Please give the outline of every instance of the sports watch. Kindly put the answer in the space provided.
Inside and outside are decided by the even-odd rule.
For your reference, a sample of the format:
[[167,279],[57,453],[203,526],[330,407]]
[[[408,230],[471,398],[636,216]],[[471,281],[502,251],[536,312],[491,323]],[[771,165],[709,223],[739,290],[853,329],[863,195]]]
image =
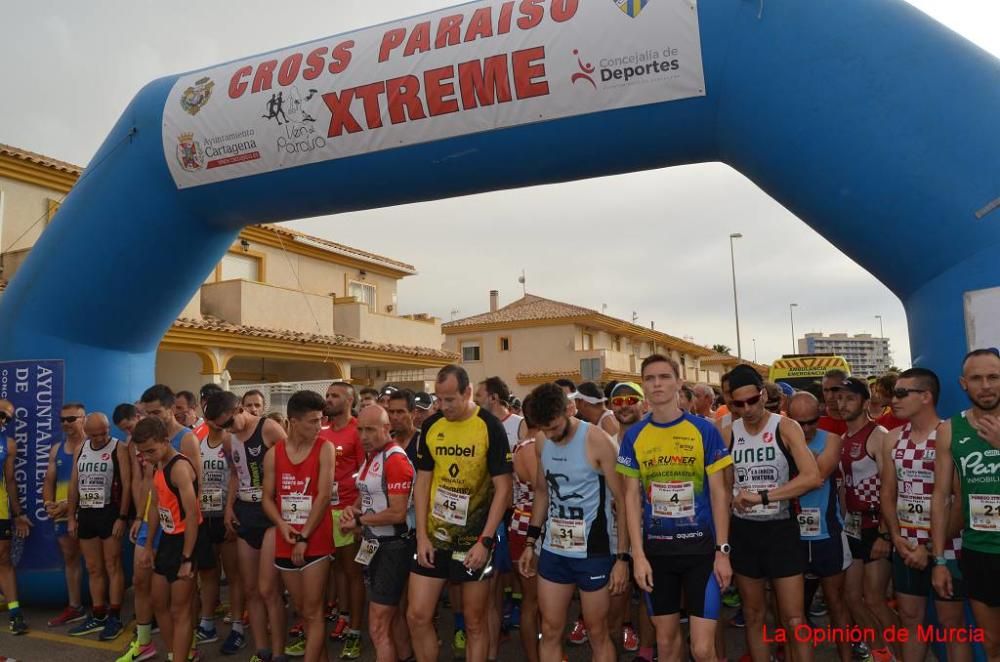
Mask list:
[[731,552],[731,545],[728,543],[723,543],[715,546],[715,550],[722,553],[724,555],[728,556]]

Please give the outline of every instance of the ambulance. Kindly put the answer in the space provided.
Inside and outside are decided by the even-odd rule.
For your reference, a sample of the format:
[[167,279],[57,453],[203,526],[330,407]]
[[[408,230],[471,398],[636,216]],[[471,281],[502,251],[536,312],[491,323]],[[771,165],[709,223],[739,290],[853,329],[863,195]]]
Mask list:
[[846,359],[840,356],[832,355],[797,354],[783,356],[772,363],[769,374],[769,382],[786,382],[797,390],[805,390],[811,385],[820,381],[827,371],[834,369],[840,369],[850,376],[850,366]]

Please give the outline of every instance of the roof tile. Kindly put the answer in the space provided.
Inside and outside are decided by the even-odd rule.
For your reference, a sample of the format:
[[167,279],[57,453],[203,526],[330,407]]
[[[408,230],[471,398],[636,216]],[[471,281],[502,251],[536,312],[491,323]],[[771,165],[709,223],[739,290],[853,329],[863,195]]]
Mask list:
[[79,166],[16,147],[0,143],[0,155],[6,155],[16,158],[71,174],[78,175],[82,174],[83,168]]

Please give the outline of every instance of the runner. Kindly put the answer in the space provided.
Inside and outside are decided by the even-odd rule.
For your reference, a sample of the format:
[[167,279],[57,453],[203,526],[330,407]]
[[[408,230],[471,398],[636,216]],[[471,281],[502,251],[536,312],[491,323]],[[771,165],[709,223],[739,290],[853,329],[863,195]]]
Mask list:
[[678,407],[685,413],[692,413],[694,404],[694,393],[693,388],[686,384],[682,384],[678,391]]
[[620,382],[612,389],[610,401],[614,415],[619,424],[619,433],[618,438],[619,444],[624,438],[624,433],[633,425],[639,422],[646,410],[645,396],[642,387],[633,382]]
[[940,597],[948,599],[957,594],[956,582],[945,558],[950,530],[948,500],[953,493],[953,483],[958,482],[964,523],[961,535],[961,556],[959,567],[976,622],[985,634],[984,652],[991,662],[1000,660],[1000,584],[996,579],[996,569],[1000,563],[1000,417],[1000,353],[995,349],[975,349],[965,357],[959,382],[973,406],[950,419],[951,434],[938,436],[931,527],[934,557],[932,575],[934,588]]
[[[534,490],[538,464],[535,446],[538,429],[525,417],[526,430],[524,439],[515,446],[513,453],[513,509],[509,529],[509,544],[512,563],[518,564],[527,543],[527,535],[533,510]],[[537,575],[532,577],[519,576],[522,596],[520,604],[519,631],[523,650],[528,662],[539,662],[539,637]],[[528,407],[533,398],[529,395],[525,397],[524,405]]]
[[770,580],[777,603],[777,621],[789,634],[788,646],[798,662],[813,660],[813,649],[808,639],[792,636],[796,628],[805,624],[804,593],[804,575],[806,560],[802,552],[797,521],[791,514],[791,501],[822,484],[818,463],[806,444],[802,429],[795,422],[766,410],[766,392],[761,376],[749,366],[739,365],[730,372],[731,408],[743,415],[722,433],[729,442],[735,471],[734,514],[731,524],[732,566],[741,597],[747,643],[751,658],[756,662],[768,662],[771,650],[763,638],[766,612],[765,580]]
[[[927,653],[927,640],[921,638],[917,628],[925,623],[927,597],[931,594],[931,577],[933,565],[931,555],[932,496],[934,488],[934,470],[937,454],[937,440],[950,433],[950,426],[941,420],[936,410],[940,389],[939,379],[932,371],[922,368],[912,368],[901,373],[894,388],[893,414],[908,423],[892,433],[881,458],[881,493],[882,517],[896,550],[893,560],[893,581],[900,620],[911,635],[901,643],[904,662],[923,662]],[[955,534],[948,537],[942,556],[946,567],[953,577],[953,596],[934,598],[938,624],[953,631],[964,626],[964,590],[956,558],[961,549],[961,495],[956,482],[953,491],[954,498],[946,524]],[[953,641],[946,644],[949,662],[971,662],[972,654],[969,644]]]
[[825,373],[821,381],[821,387],[825,410],[818,423],[819,429],[834,433],[843,437],[847,428],[840,407],[839,394],[847,377],[846,373],[839,369],[831,369]]
[[15,470],[17,451],[15,439],[10,434],[14,426],[9,425],[15,421],[15,407],[9,400],[0,399],[0,461],[4,467],[0,478],[0,587],[9,612],[10,632],[15,635],[23,635],[29,631],[19,604],[16,577],[11,557],[11,542],[13,535],[23,539],[28,536],[33,525],[24,511],[20,502],[18,485]]
[[434,396],[425,392],[421,391],[414,394],[414,412],[413,419],[414,427],[418,430],[422,429],[423,423],[434,413],[435,405]]
[[[100,631],[99,639],[107,642],[118,637],[124,628],[121,619],[121,608],[125,591],[125,579],[121,559],[121,540],[127,528],[131,499],[131,461],[128,447],[110,435],[110,423],[103,413],[95,412],[85,418],[85,433],[87,437],[76,453],[70,482],[68,531],[71,536],[78,539],[86,563],[92,607],[91,617],[69,631],[70,636],[82,636]],[[107,601],[110,592],[110,609]]]
[[241,403],[244,408],[249,414],[260,417],[265,415],[266,404],[264,394],[259,390],[253,389],[246,392],[242,398]]
[[[214,561],[208,541],[198,533],[202,517],[198,500],[197,472],[191,461],[172,447],[169,428],[159,416],[149,416],[137,424],[133,436],[133,441],[148,463],[156,466],[148,535],[146,545],[135,549],[142,565],[154,567],[153,598],[163,638],[175,660],[188,659],[192,651],[195,589],[195,576],[199,569],[212,567]],[[152,541],[161,527],[164,533],[154,553]]]
[[330,637],[345,642],[342,654],[343,659],[355,659],[361,655],[361,634],[365,604],[365,592],[363,567],[355,561],[358,551],[358,544],[353,534],[340,531],[341,511],[345,506],[357,502],[358,494],[355,478],[364,460],[364,454],[357,428],[357,420],[352,415],[354,400],[354,388],[346,382],[335,382],[327,388],[325,412],[328,424],[320,432],[320,436],[334,446],[336,453],[335,475],[330,503],[334,545],[338,551],[333,567],[338,599],[348,608],[342,609]]
[[[880,662],[890,659],[892,655],[883,636],[888,627],[899,626],[896,616],[886,603],[885,597],[891,573],[891,541],[888,533],[881,523],[879,461],[888,440],[888,432],[867,417],[867,402],[870,396],[866,382],[857,378],[848,378],[835,388],[824,378],[824,396],[832,391],[837,393],[837,415],[844,424],[844,430],[840,466],[843,475],[846,508],[845,527],[853,560],[846,577],[845,596],[854,621],[858,626],[875,628],[875,649],[870,652]],[[817,424],[822,428],[823,418]]]
[[878,404],[882,406],[882,410],[878,416],[874,417],[878,424],[890,431],[905,425],[906,421],[896,416],[892,407],[894,391],[899,375],[891,372],[877,378],[872,388],[872,401],[878,400]]
[[716,397],[714,390],[708,384],[698,383],[693,387],[694,397],[694,407],[692,413],[710,420],[714,418],[714,412],[713,408]]
[[[346,530],[358,529],[363,539],[357,558],[358,562],[365,566],[369,600],[368,612],[369,632],[376,651],[376,659],[393,661],[410,659],[412,651],[401,610],[415,548],[410,519],[414,470],[406,454],[390,436],[390,418],[380,406],[369,406],[359,414],[358,431],[367,457],[358,476],[359,500],[342,511],[341,526]],[[390,396],[390,406],[395,406],[411,392],[400,390]]]
[[444,584],[450,579],[461,583],[467,639],[467,659],[471,662],[483,662],[487,658],[488,638],[486,615],[489,583],[485,581],[492,573],[492,552],[495,541],[491,534],[496,531],[512,501],[511,460],[505,432],[498,419],[472,402],[472,388],[466,371],[458,365],[449,365],[439,371],[436,381],[436,393],[442,410],[426,421],[423,430],[423,443],[419,451],[414,499],[416,514],[417,554],[409,580],[410,603],[407,615],[416,656],[422,662],[437,661],[439,646],[433,620],[434,608]]
[[[660,660],[684,660],[679,616],[683,594],[687,595],[691,654],[697,661],[716,660],[715,635],[720,610],[721,590],[731,582],[730,547],[728,543],[730,496],[723,471],[733,462],[713,422],[681,412],[677,404],[680,365],[666,356],[654,354],[642,361],[643,392],[651,407],[651,414],[625,431],[619,452],[617,471],[625,477],[625,512],[630,539],[643,541],[642,545],[633,546],[635,582],[644,593],[655,630]],[[640,657],[652,660],[652,651],[640,650]]]
[[81,588],[82,578],[79,541],[68,534],[68,504],[69,488],[76,454],[85,439],[84,426],[86,412],[83,404],[70,402],[61,407],[60,422],[65,441],[51,448],[43,490],[43,501],[48,517],[54,524],[54,531],[63,557],[69,603],[60,614],[47,622],[49,627],[61,626],[87,619],[87,613],[82,605]]
[[[575,396],[577,389],[576,385],[572,380],[566,379],[557,379],[554,383],[560,387],[569,400],[569,403],[567,411],[569,416],[573,417],[577,417],[578,413],[577,409]],[[582,623],[582,618],[580,622]]]
[[290,594],[297,613],[304,619],[306,636],[305,661],[312,662],[327,659],[326,652],[324,600],[330,564],[330,557],[334,550],[329,505],[336,449],[319,437],[325,403],[320,395],[312,391],[297,391],[288,400],[289,436],[287,440],[279,440],[264,458],[263,510],[276,527],[274,566],[280,570],[282,581]]
[[617,440],[620,431],[620,427],[612,411],[606,408],[607,400],[600,388],[593,382],[584,382],[578,386],[574,396],[576,408],[583,420],[599,427],[613,439]]
[[[541,659],[556,660],[562,657],[562,636],[574,589],[579,588],[581,608],[595,660],[616,660],[616,651],[608,632],[609,595],[622,593],[627,585],[629,556],[624,507],[618,511],[618,536],[613,525],[612,501],[622,502],[621,480],[616,471],[616,445],[602,429],[567,415],[568,400],[560,387],[554,384],[543,384],[532,391],[528,415],[540,428],[536,444],[537,467],[533,510],[525,547],[519,561],[519,570],[526,578],[538,574],[539,606],[542,622]],[[547,531],[539,558],[535,557],[534,549],[544,523]],[[545,483],[537,479],[544,471]]]
[[200,443],[193,431],[179,423],[174,415],[174,408],[176,397],[168,385],[158,384],[147,389],[140,398],[140,403],[146,417],[159,417],[166,427],[170,437],[171,446],[190,460],[195,469],[199,482],[201,469],[200,452]]
[[405,450],[411,464],[415,462],[420,442],[420,429],[415,426],[414,415],[416,410],[414,393],[408,389],[400,389],[390,399],[387,411],[390,423],[390,428],[393,441]]
[[[209,432],[200,447],[202,483],[199,498],[203,515],[200,534],[207,538],[212,547],[213,558],[221,561],[225,571],[229,589],[230,633],[221,647],[221,651],[225,656],[234,654],[246,646],[245,627],[241,617],[244,612],[243,584],[240,578],[236,534],[227,530],[224,519],[225,509],[232,479],[232,433],[206,421]],[[200,623],[195,630],[196,645],[212,643],[219,639],[214,621],[216,607],[219,603],[221,575],[218,562],[215,568],[199,570],[201,607]]]
[[369,405],[373,404],[377,404],[379,397],[379,391],[370,387],[364,387],[358,393],[358,409],[359,411]]
[[175,393],[174,397],[173,412],[177,422],[183,426],[193,430],[198,427],[204,422],[199,419],[197,409],[197,403],[194,393],[184,390]]
[[[243,586],[243,597],[248,611],[258,660],[268,660],[274,651],[276,656],[283,653],[285,634],[285,614],[278,582],[278,572],[273,563],[275,541],[271,523],[263,511],[263,462],[268,450],[287,436],[279,424],[269,419],[252,416],[241,407],[239,398],[234,393],[223,391],[210,395],[205,407],[206,418],[213,426],[231,432],[231,473],[233,477],[228,491],[224,519],[228,531],[237,535],[237,554]],[[234,623],[240,614],[233,612]]]
[[[842,439],[837,435],[818,429],[819,401],[809,392],[798,392],[788,399],[788,417],[800,425],[809,449],[816,458],[823,484],[799,497],[797,518],[802,548],[807,559],[805,581],[806,588],[804,604],[810,605],[820,585],[829,611],[831,627],[845,629],[851,625],[850,613],[843,597],[846,569],[851,565],[851,556],[841,514],[836,476],[841,456]],[[852,655],[850,643],[838,641],[837,648],[842,662],[850,662]]]

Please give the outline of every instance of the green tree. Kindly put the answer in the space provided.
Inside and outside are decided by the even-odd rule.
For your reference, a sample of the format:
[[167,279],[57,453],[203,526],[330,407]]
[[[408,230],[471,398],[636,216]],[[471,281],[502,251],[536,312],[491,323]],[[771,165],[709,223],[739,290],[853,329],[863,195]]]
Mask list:
[[714,344],[711,349],[716,352],[722,354],[731,354],[731,348],[723,344]]

